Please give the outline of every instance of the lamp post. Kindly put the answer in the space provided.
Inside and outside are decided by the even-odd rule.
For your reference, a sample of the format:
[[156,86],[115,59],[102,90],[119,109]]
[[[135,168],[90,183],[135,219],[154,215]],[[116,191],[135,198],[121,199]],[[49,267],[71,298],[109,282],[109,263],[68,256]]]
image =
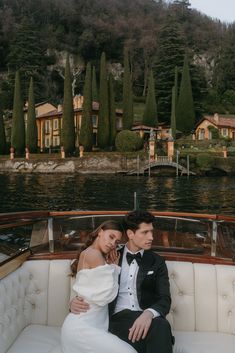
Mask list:
[[180,152],[177,148],[176,153],[176,165],[177,163],[176,170],[176,175],[178,178],[179,170],[179,156]]

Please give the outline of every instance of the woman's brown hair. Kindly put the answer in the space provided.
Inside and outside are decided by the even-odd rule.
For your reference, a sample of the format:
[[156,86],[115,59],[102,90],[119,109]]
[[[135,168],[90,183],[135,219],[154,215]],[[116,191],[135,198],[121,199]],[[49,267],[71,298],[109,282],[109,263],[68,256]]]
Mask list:
[[123,234],[124,233],[124,229],[122,223],[119,222],[114,220],[108,220],[106,221],[105,221],[100,225],[93,231],[88,235],[88,238],[85,244],[81,248],[78,252],[75,260],[72,262],[71,267],[71,276],[73,277],[75,276],[77,272],[77,268],[79,259],[81,252],[85,250],[87,248],[92,245],[101,230],[114,230],[119,231]]

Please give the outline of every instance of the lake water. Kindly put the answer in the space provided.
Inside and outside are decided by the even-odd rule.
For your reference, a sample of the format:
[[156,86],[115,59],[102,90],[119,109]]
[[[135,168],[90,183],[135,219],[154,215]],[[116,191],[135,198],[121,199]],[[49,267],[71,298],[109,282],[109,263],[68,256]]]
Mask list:
[[128,210],[133,209],[134,192],[137,192],[138,198],[138,202],[141,208],[146,208],[150,210],[194,212],[226,214],[235,214],[235,177],[175,177],[143,176],[101,175],[60,175],[0,174],[0,213],[31,210]]

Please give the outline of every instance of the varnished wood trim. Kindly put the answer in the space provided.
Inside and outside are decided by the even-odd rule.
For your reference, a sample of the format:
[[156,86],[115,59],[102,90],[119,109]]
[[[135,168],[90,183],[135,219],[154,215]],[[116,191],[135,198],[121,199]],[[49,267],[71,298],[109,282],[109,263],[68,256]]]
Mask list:
[[[211,264],[230,265],[235,266],[235,262],[230,259],[226,259],[222,258],[198,255],[185,254],[173,253],[166,252],[163,252],[159,253],[165,260],[170,261],[178,261],[187,262],[198,263]],[[51,260],[62,259],[60,260],[67,259],[75,259],[77,254],[77,251],[67,251],[69,252],[53,253],[44,253],[32,255],[27,259],[30,260]]]
[[4,278],[5,277],[9,274],[14,271],[24,263],[28,258],[30,254],[30,251],[26,251],[26,252],[0,266],[0,279]]
[[36,224],[34,223],[38,220],[31,220],[23,221],[19,220],[18,222],[10,223],[8,223],[0,224],[0,229],[4,229],[8,228],[19,227],[27,225]]
[[[55,217],[89,216],[87,215],[93,216],[92,215],[96,216],[101,215],[124,215],[130,211],[124,211],[50,211],[52,212],[46,211],[36,211],[26,212],[8,213],[0,214],[0,221],[7,221],[23,219],[31,219],[40,218]],[[212,214],[191,213],[179,212],[170,212],[166,211],[162,212],[158,211],[153,211],[149,210],[156,216],[163,217],[178,217],[198,219],[214,220],[223,221],[235,222],[235,217],[233,216]]]
[[7,213],[1,213],[0,216],[0,221],[8,221],[26,219],[45,218],[46,218],[49,216],[49,212],[45,211],[31,211],[29,212],[25,212]]
[[75,259],[77,255],[77,251],[63,251],[65,252],[51,253],[41,253],[31,254],[31,256],[29,256],[28,260],[47,260],[70,259]]
[[194,256],[186,254],[181,254],[169,253],[165,252],[160,254],[168,261],[177,261],[188,262],[197,263],[210,264],[217,265],[215,264],[222,265],[228,265],[235,266],[235,262],[231,259],[220,258],[216,257],[204,256]]
[[61,212],[57,211],[59,212],[49,212],[49,216],[51,217],[55,217],[72,216],[82,216],[91,215],[89,216],[96,215],[124,215],[130,211],[69,211]]

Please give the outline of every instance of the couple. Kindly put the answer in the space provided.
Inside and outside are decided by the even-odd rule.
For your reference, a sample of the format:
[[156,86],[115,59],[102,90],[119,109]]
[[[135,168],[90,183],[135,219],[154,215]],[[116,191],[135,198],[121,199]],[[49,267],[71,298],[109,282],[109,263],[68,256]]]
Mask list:
[[64,353],[161,353],[172,353],[172,337],[170,325],[165,317],[169,311],[171,302],[169,287],[168,271],[164,259],[150,250],[153,239],[153,231],[154,217],[151,213],[144,211],[133,211],[125,216],[125,229],[128,240],[127,244],[118,252],[114,250],[120,241],[123,233],[122,225],[114,221],[106,221],[95,231],[91,234],[91,238],[87,248],[81,253],[78,261],[76,279],[73,288],[78,296],[71,301],[71,312],[66,318],[62,327],[62,344]]

